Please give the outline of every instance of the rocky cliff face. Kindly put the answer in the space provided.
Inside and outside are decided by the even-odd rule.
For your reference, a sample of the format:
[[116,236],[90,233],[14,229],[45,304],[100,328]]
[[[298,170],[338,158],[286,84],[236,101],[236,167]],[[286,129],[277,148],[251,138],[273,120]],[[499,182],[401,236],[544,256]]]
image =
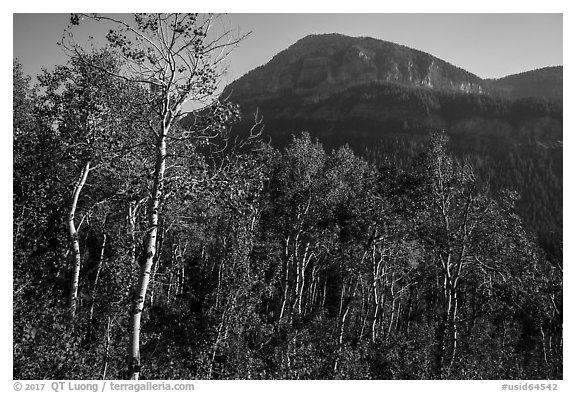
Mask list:
[[261,99],[288,92],[313,99],[322,98],[354,86],[371,83],[393,83],[405,86],[452,90],[470,93],[479,93],[483,91],[482,80],[477,76],[426,53],[393,43],[369,38],[356,38],[335,34],[307,36],[274,57],[269,63],[250,72],[227,87],[223,94],[242,99]]

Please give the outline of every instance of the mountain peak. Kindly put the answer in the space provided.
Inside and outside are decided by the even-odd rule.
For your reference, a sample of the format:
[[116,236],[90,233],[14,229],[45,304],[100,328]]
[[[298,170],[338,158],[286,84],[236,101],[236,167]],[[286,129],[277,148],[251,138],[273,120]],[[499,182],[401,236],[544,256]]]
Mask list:
[[466,92],[482,92],[482,80],[477,76],[424,52],[390,42],[367,37],[352,37],[340,34],[316,34],[305,36],[286,49],[275,56],[265,65],[253,70],[227,87],[224,94],[232,93],[232,97],[244,97],[269,96],[288,92],[304,96],[324,97],[353,86],[375,83],[391,83],[413,87],[461,91]]

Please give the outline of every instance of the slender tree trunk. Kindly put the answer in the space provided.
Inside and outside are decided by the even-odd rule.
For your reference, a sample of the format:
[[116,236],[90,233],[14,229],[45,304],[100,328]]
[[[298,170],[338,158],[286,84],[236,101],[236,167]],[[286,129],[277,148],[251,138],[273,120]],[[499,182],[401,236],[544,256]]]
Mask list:
[[185,277],[186,270],[184,265],[182,262],[182,266],[180,268],[180,279],[179,290],[178,294],[181,296],[185,295],[184,294],[184,288],[186,280]]
[[103,236],[101,251],[100,256],[98,262],[96,273],[93,286],[92,293],[91,305],[89,313],[89,324],[88,322],[89,329],[91,329],[93,317],[94,308],[97,292],[97,288],[100,274],[103,266],[104,260],[104,254],[106,245],[107,237],[106,233],[104,231]]
[[[404,331],[406,335],[407,337],[409,333],[409,328],[410,322],[412,319],[414,312],[414,286],[410,286],[409,293],[408,304],[405,319]],[[415,302],[417,303],[417,298]]]
[[153,269],[151,277],[150,306],[154,305],[155,292],[156,286],[156,277],[160,262],[161,254],[163,246],[165,233],[164,225],[162,223],[162,230],[159,235],[157,241],[157,246],[152,269]]
[[340,329],[339,338],[338,342],[340,348],[341,347],[343,343],[345,329],[346,321],[350,309],[349,305],[347,305],[344,310],[344,312],[341,319],[341,324]]
[[220,338],[222,334],[222,330],[225,322],[224,319],[226,314],[226,310],[224,310],[221,321],[218,327],[217,334],[215,341],[212,348],[212,353],[208,369],[207,378],[208,380],[212,379],[213,367],[215,362],[215,358],[217,354],[218,348],[220,342]]
[[395,325],[394,330],[395,333],[398,332],[399,328],[400,319],[402,307],[402,303],[401,299],[398,299],[398,305],[396,315]]
[[434,354],[434,373],[436,379],[441,379],[445,347],[444,346],[444,340],[446,317],[447,316],[443,315],[439,318],[438,325],[436,328],[436,340]]
[[368,289],[367,291],[368,295],[365,302],[365,311],[361,314],[363,315],[362,322],[359,339],[362,340],[370,315],[370,305],[372,298],[372,294]]
[[335,377],[338,370],[339,361],[342,343],[343,343],[344,331],[345,323],[348,312],[348,307],[344,305],[344,299],[346,288],[345,281],[342,286],[340,302],[339,310],[340,324],[339,328],[338,345],[338,349],[334,363],[333,370]]
[[158,137],[156,148],[156,161],[153,184],[151,192],[150,207],[148,211],[148,229],[143,242],[143,252],[139,261],[139,276],[134,296],[132,300],[130,330],[128,371],[130,379],[138,380],[141,367],[140,358],[140,340],[141,320],[146,294],[150,279],[150,272],[155,254],[156,250],[156,240],[158,229],[160,204],[162,197],[164,182],[164,176],[166,161],[166,136],[168,129],[166,125]]
[[173,270],[174,264],[174,235],[172,235],[172,239],[170,247],[170,256],[168,279],[167,298],[167,302],[169,305],[171,301],[172,289]]
[[297,259],[297,257],[294,258],[294,263],[296,268],[295,277],[296,280],[293,292],[293,303],[291,304],[292,316],[294,313],[294,311],[297,311],[299,315],[298,306],[300,302],[299,299],[300,290],[301,282],[301,261]]
[[305,272],[311,258],[311,255],[309,255],[309,249],[310,243],[307,243],[304,253],[299,264],[300,265],[299,269],[299,278],[298,299],[297,304],[298,310],[298,314],[301,315],[303,314],[304,291],[306,283],[305,276]]
[[75,225],[75,216],[78,200],[83,187],[84,187],[88,174],[89,174],[91,162],[87,161],[75,186],[72,194],[72,198],[69,209],[67,223],[68,233],[71,245],[73,261],[72,268],[72,274],[70,284],[70,290],[68,304],[71,319],[74,319],[76,314],[78,299],[78,291],[81,262],[81,254],[77,228]]
[[138,212],[141,206],[146,200],[146,197],[138,201],[131,201],[128,203],[127,218],[127,230],[128,238],[130,239],[129,256],[130,265],[133,266],[136,264],[136,228],[137,218]]
[[322,294],[321,310],[324,310],[325,306],[326,297],[327,293],[327,283],[328,279],[327,276],[324,280],[324,282]]
[[127,224],[127,230],[130,241],[129,255],[130,265],[134,266],[136,262],[136,242],[135,238],[136,220],[136,202],[131,200],[128,204],[127,219],[126,218]]
[[300,275],[300,285],[298,291],[298,300],[297,304],[298,314],[301,315],[303,314],[302,309],[303,311],[303,300],[305,284],[305,266],[303,262],[301,262],[299,271]]
[[396,300],[397,300],[394,294],[392,289],[392,307],[390,319],[388,328],[386,336],[386,339],[388,339],[391,333],[392,329],[392,327],[395,321],[394,316],[395,318]]
[[372,342],[376,342],[377,334],[378,319],[380,310],[379,297],[376,291],[374,291],[374,309],[372,321],[372,328],[371,326],[372,334]]
[[222,260],[219,265],[218,272],[218,279],[216,297],[215,306],[217,310],[218,308],[220,303],[221,291],[221,287],[223,275],[223,270],[224,260]]
[[283,286],[282,300],[282,304],[279,317],[279,321],[281,321],[284,315],[288,299],[289,289],[288,283],[289,283],[290,260],[291,260],[289,249],[290,237],[285,240],[285,256],[286,258],[284,279]]
[[102,380],[105,380],[108,366],[109,358],[110,338],[111,322],[111,318],[112,317],[108,316],[108,320],[106,332],[106,343],[104,357],[103,361]]
[[451,344],[452,350],[451,359],[448,370],[451,371],[454,362],[456,357],[456,353],[458,336],[457,322],[458,304],[458,298],[457,293],[454,289],[452,296],[453,296],[452,307],[452,311],[450,315],[450,320],[452,332],[452,340]]
[[160,261],[161,260],[157,257],[153,263],[153,264],[151,276],[150,301],[150,306],[151,308],[154,304],[155,295],[156,281],[156,277]]
[[373,244],[373,250],[372,255],[373,265],[372,290],[373,294],[374,308],[372,322],[372,342],[376,342],[377,334],[377,323],[380,310],[380,306],[379,283],[380,270],[381,260],[376,264],[376,256],[375,247]]
[[289,275],[289,267],[288,265],[289,261],[287,261],[287,266],[285,274],[284,283],[283,299],[280,313],[279,320],[282,320],[283,317],[285,312],[289,295],[288,279]]
[[[346,293],[346,286],[344,283],[341,294],[340,311],[341,320],[340,321],[340,329],[338,341],[338,349],[333,369],[335,376],[338,371],[339,362],[341,354],[344,338],[345,328],[346,322],[351,306],[352,301],[356,295],[358,284],[357,280],[354,289],[349,299],[344,302],[344,297]],[[350,289],[352,288],[352,284],[350,284]]]
[[311,277],[311,287],[309,292],[309,296],[307,302],[308,310],[306,311],[310,314],[313,313],[316,302],[317,294],[316,295],[317,285],[316,268],[316,264],[314,264],[312,268]]

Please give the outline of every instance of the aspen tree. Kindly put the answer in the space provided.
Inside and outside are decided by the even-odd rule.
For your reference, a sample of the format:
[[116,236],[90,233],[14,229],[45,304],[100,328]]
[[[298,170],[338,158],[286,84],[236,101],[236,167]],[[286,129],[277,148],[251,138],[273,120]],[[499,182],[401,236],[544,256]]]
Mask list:
[[[51,127],[51,131],[60,143],[59,149],[56,153],[58,161],[58,175],[64,179],[72,179],[72,184],[62,181],[69,193],[67,203],[65,224],[70,246],[68,254],[72,256],[68,304],[71,320],[75,317],[78,305],[78,295],[82,254],[79,233],[80,229],[92,206],[99,203],[99,199],[106,198],[106,195],[84,195],[87,182],[92,173],[99,171],[102,164],[111,158],[111,142],[112,136],[119,144],[120,138],[117,124],[118,116],[112,113],[111,107],[121,111],[123,87],[100,69],[87,66],[85,61],[73,58],[67,66],[59,66],[52,72],[45,71],[39,78],[41,87],[45,90],[39,112]],[[114,70],[118,64],[108,51],[91,51],[86,56],[86,60],[108,70]],[[80,208],[83,214],[78,218]]]
[[[236,36],[229,29],[219,33],[213,30],[218,19],[216,15],[176,14],[135,14],[132,21],[96,14],[72,14],[71,27],[83,21],[94,21],[113,26],[106,36],[109,46],[124,62],[124,67],[118,72],[110,72],[113,76],[137,84],[147,86],[149,90],[148,113],[152,115],[146,127],[154,147],[154,167],[152,171],[147,214],[147,229],[142,242],[142,253],[138,259],[139,273],[131,308],[130,338],[128,366],[128,378],[138,380],[141,368],[140,343],[141,319],[152,267],[156,252],[157,236],[165,190],[167,162],[172,142],[190,142],[195,136],[207,142],[210,136],[222,131],[222,123],[238,115],[236,106],[218,101],[215,96],[218,81],[224,69],[224,61],[243,37]],[[197,119],[192,133],[174,134],[175,123],[187,113]],[[68,29],[62,43],[72,56],[84,58],[84,50],[74,40]]]

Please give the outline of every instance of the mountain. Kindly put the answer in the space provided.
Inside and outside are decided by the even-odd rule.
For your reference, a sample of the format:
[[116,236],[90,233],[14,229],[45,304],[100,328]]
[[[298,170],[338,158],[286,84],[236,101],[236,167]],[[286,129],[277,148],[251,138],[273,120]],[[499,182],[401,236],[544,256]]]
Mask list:
[[563,66],[556,66],[554,67],[548,67],[507,76],[499,79],[491,79],[483,81],[485,88],[493,94],[513,99],[529,97],[545,97],[555,99],[562,99],[563,87]]
[[383,84],[396,84],[411,88],[427,88],[438,91],[449,91],[469,93],[482,93],[493,96],[514,99],[532,97],[562,99],[563,66],[547,67],[504,77],[499,79],[483,79],[465,70],[427,53],[401,45],[368,37],[351,37],[339,34],[323,34],[306,36],[275,56],[265,65],[258,67],[224,88],[223,96],[231,96],[238,100],[245,101],[269,99],[289,92],[311,100],[318,100],[355,86],[378,83]]
[[465,136],[466,147],[478,150],[489,148],[495,138],[507,141],[497,144],[496,148],[504,148],[520,139],[545,141],[558,144],[562,139],[562,67],[552,67],[493,80],[484,80],[469,72],[424,52],[393,43],[366,37],[350,37],[338,34],[309,35],[276,55],[266,64],[251,71],[226,87],[221,95],[239,104],[247,123],[257,109],[263,116],[273,143],[280,146],[289,140],[291,134],[305,130],[320,138],[325,144],[335,146],[345,143],[365,145],[392,135],[427,135],[431,129],[444,129],[457,140]]
[[319,99],[354,86],[370,83],[394,83],[412,87],[424,87],[469,92],[482,92],[482,81],[478,76],[450,64],[429,54],[397,44],[367,37],[350,37],[338,34],[309,35],[278,54],[264,66],[258,67],[228,86],[224,91],[223,96],[231,95],[239,99],[265,99],[288,92],[314,99]]
[[266,133],[275,147],[282,147],[292,140],[292,136],[305,131],[318,138],[327,149],[346,144],[377,165],[388,159],[401,166],[410,165],[411,159],[426,141],[431,130],[444,129],[450,137],[453,154],[470,161],[492,189],[513,188],[521,195],[518,205],[519,213],[533,230],[544,237],[553,234],[555,245],[562,232],[562,142],[563,136],[562,67],[551,67],[493,80],[486,80],[429,54],[394,43],[363,37],[357,38],[336,34],[307,36],[278,54],[266,64],[251,71],[226,87],[221,95],[240,105],[243,121],[233,127],[239,134],[251,128],[255,111],[263,116]]

